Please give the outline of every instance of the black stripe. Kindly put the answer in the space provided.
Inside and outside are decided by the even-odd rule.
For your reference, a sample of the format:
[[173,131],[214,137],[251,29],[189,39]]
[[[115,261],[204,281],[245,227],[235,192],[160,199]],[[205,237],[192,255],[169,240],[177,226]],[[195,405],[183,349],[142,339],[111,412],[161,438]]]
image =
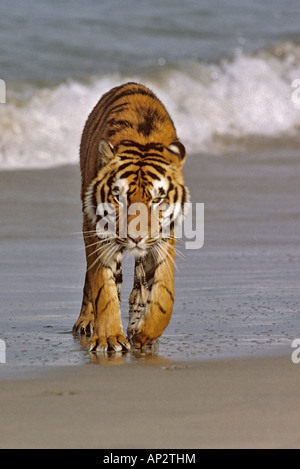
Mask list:
[[123,128],[125,127],[129,127],[132,128],[133,126],[133,125],[130,121],[122,119],[116,120],[113,116],[112,118],[108,120],[107,124],[110,125],[114,126],[119,127],[119,126]]
[[177,201],[178,199],[178,190],[176,186],[174,190],[175,192],[173,201],[174,205]]
[[164,285],[162,285],[163,287],[168,293],[172,301],[173,303],[174,301],[174,297],[171,291]]
[[182,184],[181,186],[182,190],[182,194],[181,205],[182,212],[184,215],[184,204],[186,200],[186,190],[184,186]]
[[119,126],[123,129],[124,128],[133,128],[133,123],[128,120],[121,119],[117,121],[116,121],[115,125]]
[[125,163],[124,163],[117,168],[117,173],[119,173],[119,172],[124,170],[125,169],[129,166],[135,163],[131,162],[133,161],[129,161]]
[[130,140],[122,140],[119,145],[122,145],[128,147],[133,147],[137,148],[142,151],[144,151],[145,147],[145,146],[140,144],[137,142]]
[[97,119],[96,117],[94,127],[92,130],[91,134],[93,134],[100,121],[102,120],[102,122],[106,122],[107,116],[107,115],[110,111],[110,108],[108,111],[108,109],[112,103],[116,100],[116,95],[120,89],[122,89],[124,85],[120,85],[120,86],[114,88],[104,94],[95,107],[92,112],[100,116]]
[[133,171],[126,171],[126,172],[120,175],[119,178],[120,179],[125,179],[130,176],[136,173]]
[[128,155],[125,154],[124,156],[120,155],[119,158],[122,162],[128,162],[128,164],[133,163],[131,164],[136,164],[136,160],[133,159],[132,155],[128,154]]
[[160,311],[164,314],[166,314],[166,312],[159,302],[155,302],[155,304],[159,307]]
[[120,132],[125,128],[132,128],[133,126],[134,125],[130,122],[125,120],[120,120],[116,121],[113,117],[108,123],[109,125],[113,125],[112,126],[108,132],[108,137],[111,137],[116,134]]
[[106,184],[108,188],[110,188],[115,177],[115,176],[114,172],[107,180]]
[[174,185],[170,176],[168,176],[169,186],[169,191],[173,190],[174,186]]
[[102,311],[100,312],[104,312],[112,301],[113,300],[109,300],[106,304],[104,308],[100,310]]
[[151,159],[151,161],[158,160],[167,165],[171,164],[165,159],[165,158],[162,154],[147,152],[146,152],[144,156],[144,159],[148,159],[147,158]]
[[148,152],[144,155],[145,159],[147,157],[153,158],[151,157],[155,158],[155,157],[164,159],[166,161],[164,157],[165,156],[160,155],[162,154],[156,153]]
[[140,86],[137,84],[132,82],[125,85],[121,85],[120,87],[116,87],[112,92],[112,96],[110,100],[109,98],[105,104],[103,111],[103,117],[105,114],[105,121],[106,119],[106,115],[111,112],[110,106],[114,103],[126,96],[143,95],[156,99],[153,93],[147,90],[142,88],[138,88],[133,90],[132,88],[127,89],[123,89],[129,85],[131,85]]
[[124,110],[127,110],[127,107],[129,103],[127,102],[125,103],[117,104],[117,105],[110,108],[110,112],[111,114],[116,113],[120,113]]
[[[98,206],[97,199],[97,194],[98,186],[103,182],[101,181],[97,181],[96,185],[94,187],[92,199],[93,203],[93,207],[95,208],[95,212],[96,212],[97,204]],[[100,191],[100,195],[101,193],[101,192],[103,188],[103,186]]]
[[[126,96],[130,96],[139,95],[148,96],[152,98],[157,99],[151,91],[144,88],[139,87],[139,85],[135,83],[132,82],[131,85],[134,85],[138,87],[137,89],[128,89],[123,91],[118,94],[117,93],[116,99],[120,100],[121,99]],[[125,85],[126,86],[130,84]]]
[[143,152],[147,152],[152,149],[156,149],[158,151],[162,151],[163,149],[162,145],[160,143],[152,142],[148,144],[144,145],[141,144],[135,141],[129,140],[122,140],[119,145],[127,146],[131,147],[135,147],[142,151]]
[[105,197],[106,199],[105,194],[105,188],[103,184],[100,190],[100,200],[101,202],[105,202]]
[[147,170],[146,172],[145,172],[147,176],[151,177],[152,179],[159,180],[161,179],[159,176],[152,172]]
[[101,288],[100,288],[95,301],[95,305],[97,308],[98,300],[99,302],[101,292],[104,287],[104,286],[103,284]]
[[153,271],[153,269],[152,269],[148,272],[146,272],[146,281],[148,285],[152,282],[153,284],[153,280],[155,271],[155,266]]
[[151,164],[152,169],[153,168],[160,173],[160,174],[165,175],[166,169],[156,164]]
[[183,195],[182,206],[187,200],[187,191],[184,185],[182,185]]
[[119,129],[110,129],[108,132],[108,138],[111,138],[112,137],[120,131]]
[[115,282],[118,283],[122,283],[123,279],[123,277],[122,273],[119,273],[115,274]]

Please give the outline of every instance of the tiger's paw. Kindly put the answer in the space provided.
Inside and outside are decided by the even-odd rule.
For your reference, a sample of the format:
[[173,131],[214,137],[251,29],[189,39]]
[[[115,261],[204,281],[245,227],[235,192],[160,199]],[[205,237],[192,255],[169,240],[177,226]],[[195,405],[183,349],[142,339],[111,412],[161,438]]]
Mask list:
[[94,315],[91,311],[91,313],[79,316],[73,327],[73,333],[76,334],[91,336],[93,334],[94,326]]
[[142,320],[142,316],[141,312],[135,312],[132,314],[130,314],[130,318],[129,323],[127,329],[127,336],[129,341],[131,341],[133,337],[137,332],[140,324]]
[[105,336],[99,336],[94,334],[93,338],[92,338],[89,350],[91,352],[104,352],[112,351],[119,352],[123,350],[130,350],[131,347],[129,342],[126,339],[123,333],[120,333],[116,335],[111,335],[107,337]]
[[139,333],[136,333],[132,336],[131,341],[133,345],[133,347],[139,349],[145,346],[150,345],[152,344],[155,339],[148,336],[142,332],[137,332]]
[[130,337],[130,340],[134,348],[138,348],[139,349],[145,346],[150,345],[163,333],[163,329],[158,328],[150,321],[146,318],[142,317],[136,325]]
[[156,339],[161,336],[166,326],[160,323],[153,321],[154,320],[146,316],[140,318],[139,322],[137,323],[133,332],[131,336],[129,336],[131,342],[133,347],[139,349],[147,345],[151,345]]

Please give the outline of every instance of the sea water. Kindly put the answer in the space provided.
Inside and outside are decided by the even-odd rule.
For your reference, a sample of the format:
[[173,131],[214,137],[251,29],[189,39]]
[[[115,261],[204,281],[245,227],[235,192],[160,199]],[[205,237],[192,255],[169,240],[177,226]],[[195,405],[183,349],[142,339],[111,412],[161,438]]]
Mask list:
[[103,93],[115,86],[127,81],[137,81],[149,86],[165,104],[175,123],[178,135],[190,154],[200,155],[206,152],[223,153],[249,144],[249,139],[267,139],[271,144],[280,138],[290,141],[298,138],[300,114],[291,97],[299,98],[292,85],[300,76],[300,6],[298,0],[275,1],[215,0],[161,1],[133,0],[87,1],[3,0],[0,5],[0,78],[6,83],[6,104],[0,107],[0,169],[17,168],[38,168],[78,162],[78,149],[83,125],[88,115]]

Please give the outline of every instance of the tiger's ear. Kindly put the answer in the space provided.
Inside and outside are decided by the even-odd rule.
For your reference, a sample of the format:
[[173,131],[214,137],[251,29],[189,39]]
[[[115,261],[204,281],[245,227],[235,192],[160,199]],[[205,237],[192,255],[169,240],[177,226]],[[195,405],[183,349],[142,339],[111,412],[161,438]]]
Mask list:
[[178,164],[181,166],[183,166],[185,159],[186,153],[184,145],[180,142],[178,141],[176,141],[169,145],[168,149],[170,152],[178,157]]
[[113,145],[109,142],[105,140],[101,140],[98,148],[99,152],[104,159],[108,161],[108,160],[112,159],[115,155],[114,154],[114,149]]

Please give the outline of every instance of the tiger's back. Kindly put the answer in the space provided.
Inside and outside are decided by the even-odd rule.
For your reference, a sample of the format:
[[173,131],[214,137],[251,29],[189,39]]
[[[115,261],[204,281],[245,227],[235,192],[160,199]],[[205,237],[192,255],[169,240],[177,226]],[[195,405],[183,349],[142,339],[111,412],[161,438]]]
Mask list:
[[83,131],[80,149],[80,160],[82,179],[82,196],[92,180],[96,177],[99,170],[104,163],[99,152],[99,141],[104,140],[108,141],[116,149],[123,141],[133,142],[141,146],[148,146],[151,151],[151,143],[158,143],[168,148],[177,139],[175,127],[168,113],[163,105],[153,92],[142,85],[135,83],[128,83],[115,88],[104,94],[89,116]]

